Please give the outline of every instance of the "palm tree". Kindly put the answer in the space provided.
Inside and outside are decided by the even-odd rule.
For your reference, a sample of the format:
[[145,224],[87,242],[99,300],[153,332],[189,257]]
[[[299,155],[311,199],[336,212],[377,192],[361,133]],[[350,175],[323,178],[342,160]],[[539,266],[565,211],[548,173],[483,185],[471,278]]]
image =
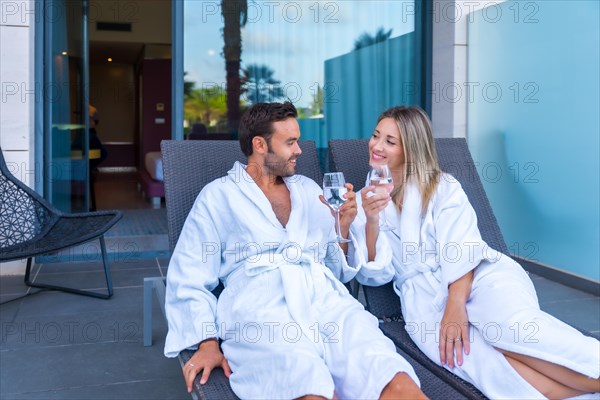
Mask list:
[[284,97],[284,92],[280,85],[280,81],[274,78],[274,70],[266,65],[250,64],[243,71],[243,78],[244,83],[243,88],[247,95],[248,102],[255,104],[261,102],[269,102],[279,100]]
[[239,121],[241,116],[240,103],[241,84],[240,77],[240,70],[242,46],[241,29],[247,22],[247,0],[221,0],[221,10],[224,21],[223,34],[224,43],[223,54],[225,61],[226,74],[227,108],[228,129],[232,136],[237,136]]
[[366,32],[362,33],[354,43],[354,51],[377,43],[382,42],[390,38],[393,28],[386,32],[382,26],[376,32],[375,36],[371,36],[370,34]]

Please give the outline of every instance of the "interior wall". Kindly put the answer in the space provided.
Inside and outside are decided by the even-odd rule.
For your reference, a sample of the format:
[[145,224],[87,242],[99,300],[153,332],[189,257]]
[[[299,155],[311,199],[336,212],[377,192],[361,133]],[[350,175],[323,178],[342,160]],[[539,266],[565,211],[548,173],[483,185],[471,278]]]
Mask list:
[[100,120],[97,130],[100,139],[104,142],[128,142],[133,143],[135,139],[135,94],[134,71],[133,65],[109,63],[90,65],[90,103],[97,108]]
[[[89,36],[91,41],[134,42],[164,44],[171,44],[171,0],[116,1],[112,0],[91,0],[89,4]],[[132,23],[132,32],[97,31],[96,22]]]
[[[157,87],[165,86],[170,90],[171,75],[169,70],[153,78],[154,83],[144,82],[147,87],[139,88],[138,74],[149,73],[153,66],[144,67],[144,58],[169,59],[164,62],[170,64],[172,0],[146,0],[140,1],[118,0],[89,0],[89,38],[96,51],[90,55],[93,63],[90,67],[90,95],[92,104],[98,108],[101,120],[98,130],[99,135],[109,153],[103,164],[104,167],[138,166],[143,160],[143,153],[156,148],[155,138],[170,138],[170,130],[163,133],[164,127],[153,119],[143,122],[139,116],[151,116],[170,113],[170,96],[168,100],[163,100],[161,95],[150,101],[145,97],[146,88],[151,98]],[[131,31],[97,31],[97,22],[131,23]],[[157,102],[166,102],[164,112],[155,111]],[[115,59],[111,64],[105,61],[108,57]],[[170,114],[166,118],[165,125],[170,124]]]
[[151,152],[160,151],[160,141],[171,138],[171,59],[147,59],[143,61],[142,72],[142,110],[140,148],[140,163],[144,163],[144,157],[146,153]]

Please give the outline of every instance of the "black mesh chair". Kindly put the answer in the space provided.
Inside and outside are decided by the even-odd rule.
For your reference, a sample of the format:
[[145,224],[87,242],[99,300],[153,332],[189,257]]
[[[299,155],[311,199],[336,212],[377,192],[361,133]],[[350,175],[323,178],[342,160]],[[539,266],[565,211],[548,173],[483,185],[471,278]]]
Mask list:
[[[24,280],[26,285],[33,287],[56,290],[77,294],[107,299],[113,295],[112,282],[103,234],[121,218],[122,214],[118,211],[106,211],[83,213],[63,213],[56,208],[34,191],[13,176],[8,169],[0,148],[0,263],[28,258]],[[98,238],[100,242],[107,289],[106,294],[93,291],[47,284],[37,281],[32,281],[30,277],[33,257],[51,253],[87,242]]]
[[[450,385],[466,399],[485,399],[484,395],[472,385],[431,361],[414,343],[405,329],[405,325],[401,312],[400,301],[391,283],[378,287],[363,287],[368,310],[381,320],[380,329],[394,341],[397,346],[442,380]],[[493,248],[508,255],[508,250],[476,170],[465,139],[455,138],[451,139],[435,139],[436,148],[442,170],[451,174],[460,182],[476,212],[480,231],[484,240]],[[364,187],[369,168],[368,140],[333,140],[329,142],[330,159],[336,171],[343,172],[347,181],[353,183],[357,189]]]

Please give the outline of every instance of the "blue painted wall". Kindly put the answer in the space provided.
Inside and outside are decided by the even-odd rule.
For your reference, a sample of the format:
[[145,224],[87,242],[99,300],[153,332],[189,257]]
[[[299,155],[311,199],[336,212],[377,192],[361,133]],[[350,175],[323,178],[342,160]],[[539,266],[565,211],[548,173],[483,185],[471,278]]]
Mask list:
[[472,90],[468,99],[468,142],[507,243],[513,253],[598,281],[600,277],[600,81],[600,29],[599,25],[600,1],[508,1],[488,10],[481,10],[475,13],[469,23],[468,44],[468,79]]

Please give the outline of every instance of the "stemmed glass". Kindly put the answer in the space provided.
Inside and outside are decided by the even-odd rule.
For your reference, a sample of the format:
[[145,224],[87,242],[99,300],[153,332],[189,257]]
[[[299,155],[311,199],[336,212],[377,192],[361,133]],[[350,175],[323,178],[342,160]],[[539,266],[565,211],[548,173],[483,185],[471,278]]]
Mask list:
[[346,239],[341,236],[340,220],[339,215],[339,209],[346,200],[344,197],[347,191],[345,184],[344,174],[340,172],[335,172],[333,173],[325,173],[323,180],[323,194],[326,201],[333,210],[335,214],[337,237],[337,241],[343,243],[350,242],[350,240]]
[[[375,193],[386,193],[389,195],[393,190],[394,186],[391,171],[387,165],[388,164],[379,164],[377,165],[373,165],[369,174],[369,179],[370,185],[375,186]],[[394,230],[394,227],[388,225],[385,215],[385,209],[380,212],[380,223],[379,227],[380,231],[389,231]]]

